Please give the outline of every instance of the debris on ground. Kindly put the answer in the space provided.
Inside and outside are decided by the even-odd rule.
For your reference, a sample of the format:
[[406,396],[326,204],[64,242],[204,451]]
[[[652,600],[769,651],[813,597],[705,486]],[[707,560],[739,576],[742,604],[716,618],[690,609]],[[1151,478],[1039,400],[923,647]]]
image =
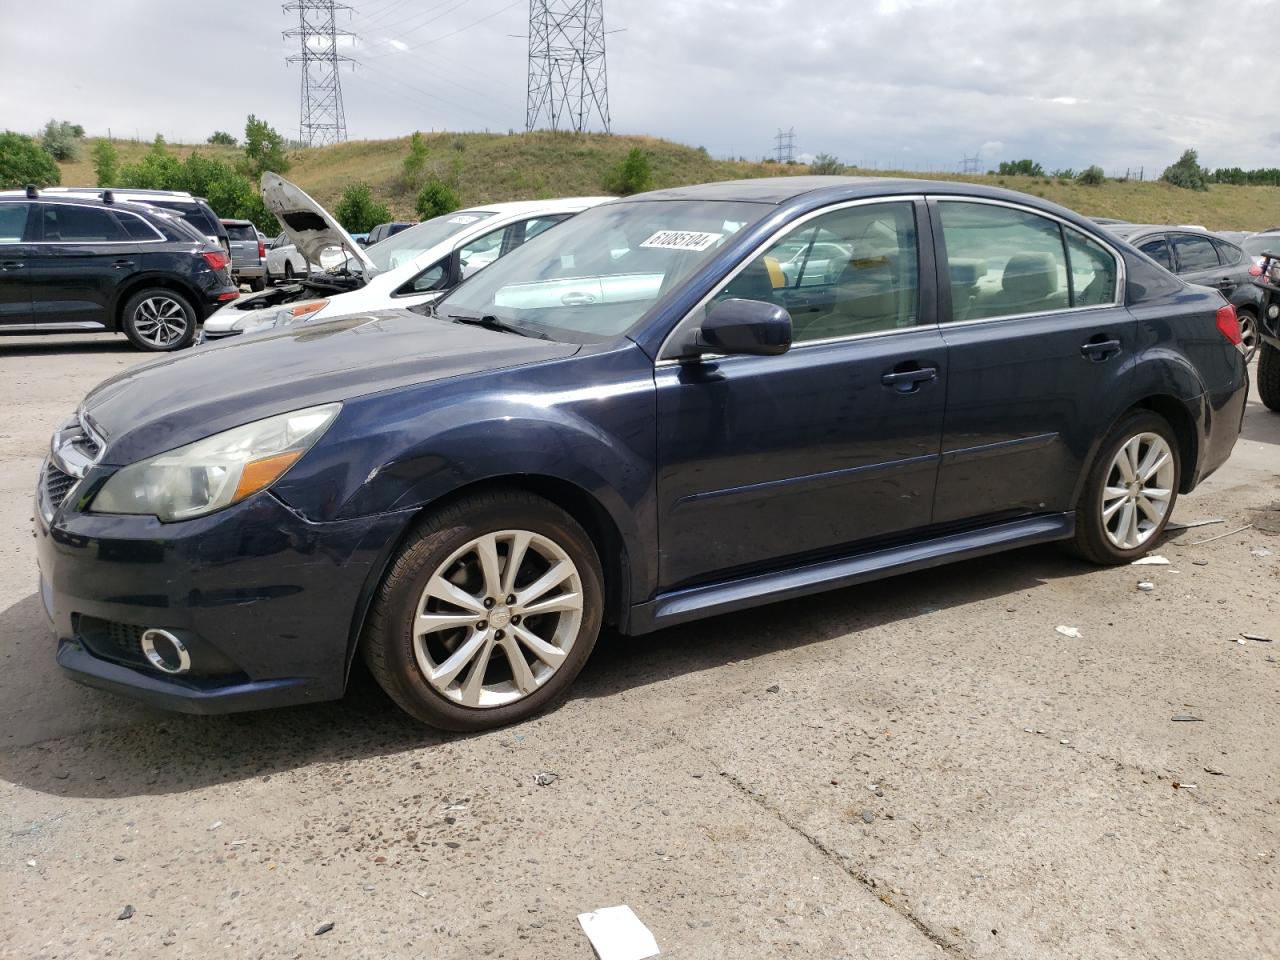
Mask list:
[[551,772],[538,772],[533,779],[535,784],[539,786],[549,786],[559,779],[558,774]]
[[1256,558],[1264,558],[1272,555],[1273,551],[1265,547],[1259,547],[1251,550],[1250,555]]
[[220,828],[223,824],[222,820],[218,820],[210,824],[207,829],[210,831],[214,831]]
[[124,907],[116,918],[118,920],[129,920],[135,915],[135,908],[130,904]]
[[1170,565],[1171,561],[1163,556],[1154,554],[1139,558],[1131,563],[1131,565]]
[[1082,634],[1078,627],[1063,625],[1059,625],[1055,627],[1055,632],[1063,636],[1074,639],[1082,639]]
[[1243,632],[1239,635],[1245,640],[1249,640],[1255,642],[1268,643],[1272,642],[1271,638],[1259,634],[1247,632]]
[[326,922],[319,926],[315,931],[314,936],[320,936],[329,932],[334,929],[335,924],[332,922]]
[[1190,783],[1182,783],[1176,780],[1172,782],[1172,788],[1175,790],[1183,789],[1192,790],[1196,789],[1197,785]]
[[1222,524],[1226,522],[1226,518],[1217,518],[1205,520],[1193,521],[1184,523],[1180,522],[1171,522],[1166,527],[1167,530],[1182,530],[1211,525]]
[[775,694],[780,692],[780,686],[776,684],[766,687],[766,692],[771,694]]
[[627,905],[600,909],[578,915],[578,919],[599,960],[646,960],[661,954],[656,941],[651,933]]
[[1223,776],[1226,774],[1221,769],[1206,766],[1202,769],[1207,773],[1214,776]]
[[1207,566],[1210,561],[1202,559],[1192,560],[1193,565],[1200,566]]
[[1171,722],[1203,722],[1201,718],[1190,714],[1177,714],[1171,717]]
[[1174,544],[1177,546],[1192,546],[1201,545],[1216,541],[1245,531],[1251,529],[1254,525],[1250,523],[1230,531],[1206,539],[1187,542],[1178,542]]
[[1150,581],[1141,581],[1137,583],[1137,590],[1144,592],[1149,592],[1154,591],[1155,587],[1154,583]]
[[861,810],[861,818],[864,823],[871,824],[875,819],[873,811],[867,809]]

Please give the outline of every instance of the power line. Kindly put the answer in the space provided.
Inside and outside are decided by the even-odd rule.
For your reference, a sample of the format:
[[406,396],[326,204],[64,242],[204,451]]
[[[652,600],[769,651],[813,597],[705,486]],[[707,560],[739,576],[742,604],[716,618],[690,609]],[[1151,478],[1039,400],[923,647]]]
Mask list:
[[776,143],[775,152],[775,157],[778,163],[790,163],[794,161],[794,144],[795,136],[794,127],[784,131],[780,129],[774,139]]
[[595,115],[607,133],[611,126],[608,101],[603,0],[530,0],[528,37],[527,130],[532,132],[543,119],[554,130],[566,127],[581,133]]
[[455,36],[495,17],[515,7],[523,4],[526,0],[516,0],[489,14],[448,33],[396,50],[391,53],[365,59],[385,59],[390,56],[397,56]]
[[282,7],[285,13],[298,12],[299,27],[284,32],[285,38],[300,38],[300,52],[287,58],[288,63],[300,63],[302,67],[300,109],[299,139],[310,147],[347,141],[347,134],[340,79],[340,64],[355,61],[338,52],[339,40],[355,37],[350,32],[337,30],[336,19],[337,11],[350,11],[351,7],[331,0],[293,0]]

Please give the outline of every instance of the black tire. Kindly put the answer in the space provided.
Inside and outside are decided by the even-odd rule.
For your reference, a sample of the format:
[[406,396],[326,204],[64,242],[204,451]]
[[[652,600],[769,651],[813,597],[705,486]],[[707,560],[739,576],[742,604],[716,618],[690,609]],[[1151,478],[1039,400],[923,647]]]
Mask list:
[[[1129,412],[1113,427],[1102,444],[1087,477],[1076,506],[1075,533],[1071,546],[1078,555],[1098,565],[1118,565],[1128,563],[1146,554],[1158,544],[1176,504],[1182,469],[1177,435],[1165,419],[1152,411],[1140,409]],[[1140,544],[1130,549],[1122,549],[1108,538],[1103,519],[1103,495],[1114,460],[1124,445],[1138,435],[1145,433],[1156,434],[1163,438],[1172,454],[1173,466],[1172,492],[1167,507],[1159,524]]]
[[256,278],[252,278],[249,283],[250,289],[253,292],[260,292],[264,290],[266,285],[265,278],[261,277]]
[[[569,514],[542,498],[521,491],[495,491],[469,496],[424,517],[407,538],[377,590],[361,639],[362,654],[376,681],[401,708],[417,719],[438,728],[460,731],[482,730],[523,720],[539,713],[564,694],[585,663],[597,639],[602,618],[604,590],[599,558],[590,538]],[[467,706],[433,687],[416,660],[413,625],[421,611],[425,588],[443,564],[483,534],[510,530],[528,531],[551,540],[570,558],[578,573],[582,599],[580,624],[568,654],[538,688],[511,703],[488,707]],[[478,633],[469,626],[456,627],[459,633],[444,656]],[[510,660],[488,660],[488,670],[510,670]],[[457,674],[460,687],[471,672],[470,665]]]
[[286,261],[284,271],[284,282],[289,283],[295,279],[295,273],[291,263],[292,262]]
[[1246,347],[1245,362],[1250,363],[1257,353],[1261,340],[1258,316],[1252,309],[1245,308],[1237,310],[1237,316],[1242,338],[1242,344]]
[[1256,377],[1259,396],[1264,405],[1272,411],[1280,412],[1280,349],[1270,343],[1264,341],[1260,346]]
[[171,289],[158,287],[144,289],[133,294],[124,304],[121,315],[121,328],[135,348],[149,352],[168,352],[189,347],[195,339],[199,317],[193,305],[186,296]]

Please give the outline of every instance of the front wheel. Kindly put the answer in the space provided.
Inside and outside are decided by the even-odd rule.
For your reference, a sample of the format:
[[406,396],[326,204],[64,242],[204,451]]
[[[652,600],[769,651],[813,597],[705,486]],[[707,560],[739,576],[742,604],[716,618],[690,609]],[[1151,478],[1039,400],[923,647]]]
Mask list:
[[1101,565],[1119,565],[1139,558],[1158,542],[1176,503],[1181,475],[1180,455],[1176,436],[1166,419],[1149,410],[1135,410],[1126,415],[1108,434],[1088,475],[1076,509],[1075,549],[1086,559]]
[[470,496],[428,517],[412,534],[392,564],[377,593],[362,638],[362,651],[374,677],[398,705],[420,721],[449,730],[479,730],[523,720],[538,713],[567,691],[594,647],[603,617],[603,581],[599,560],[591,540],[573,518],[552,503],[524,492],[506,491]]
[[1264,341],[1260,346],[1256,377],[1259,396],[1264,405],[1273,411],[1280,412],[1280,349],[1270,343]]
[[122,328],[129,339],[137,349],[153,352],[165,352],[185,348],[194,341],[198,319],[195,309],[186,297],[168,288],[149,288],[136,293],[125,303],[122,314]]
[[286,261],[284,272],[284,281],[287,283],[292,283],[295,277],[295,273],[291,262]]

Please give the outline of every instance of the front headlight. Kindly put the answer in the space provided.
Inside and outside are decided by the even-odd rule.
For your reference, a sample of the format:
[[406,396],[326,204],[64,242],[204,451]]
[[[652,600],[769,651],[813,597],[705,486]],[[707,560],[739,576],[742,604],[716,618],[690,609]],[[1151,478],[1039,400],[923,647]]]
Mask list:
[[330,304],[328,299],[320,300],[288,305],[282,308],[245,311],[245,315],[233,325],[232,329],[243,333],[265,329],[285,326],[313,316]]
[[153,515],[165,522],[191,519],[219,510],[242,500],[274,483],[317,441],[341,409],[341,403],[331,403],[287,413],[237,427],[124,468],[112,475],[90,503],[90,512]]

